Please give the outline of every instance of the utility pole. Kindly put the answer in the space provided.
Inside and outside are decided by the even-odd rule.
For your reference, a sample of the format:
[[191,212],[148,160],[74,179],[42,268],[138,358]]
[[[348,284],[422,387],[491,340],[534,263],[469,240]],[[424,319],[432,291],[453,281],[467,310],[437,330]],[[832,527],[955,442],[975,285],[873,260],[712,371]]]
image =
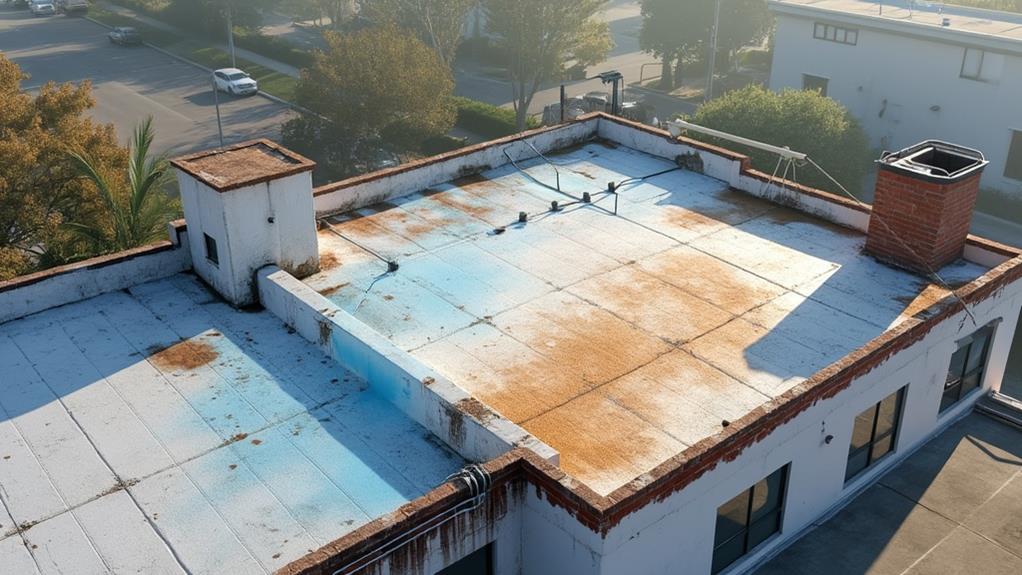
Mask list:
[[213,91],[216,113],[219,138],[219,146],[222,150],[224,143],[222,123],[219,102],[219,90],[217,86],[215,74],[211,74],[211,83]]
[[226,15],[228,39],[228,46],[231,59],[231,66],[237,68],[233,33],[232,14],[231,6],[227,3],[226,8]]
[[712,97],[717,49],[718,45],[718,35],[720,14],[721,0],[716,0],[715,9],[714,23],[711,36],[711,44],[709,58],[709,68],[707,76],[707,84],[704,96],[704,103],[709,101]]

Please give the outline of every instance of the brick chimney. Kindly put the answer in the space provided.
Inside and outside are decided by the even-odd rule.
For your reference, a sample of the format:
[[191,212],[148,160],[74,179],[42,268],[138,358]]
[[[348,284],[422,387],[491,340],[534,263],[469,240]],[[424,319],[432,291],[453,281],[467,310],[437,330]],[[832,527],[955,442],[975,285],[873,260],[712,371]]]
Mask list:
[[979,190],[980,177],[988,161],[978,151],[938,141],[927,141],[895,153],[886,154],[880,159],[873,208],[868,231],[866,251],[884,262],[920,273],[936,271],[960,257],[963,252]]

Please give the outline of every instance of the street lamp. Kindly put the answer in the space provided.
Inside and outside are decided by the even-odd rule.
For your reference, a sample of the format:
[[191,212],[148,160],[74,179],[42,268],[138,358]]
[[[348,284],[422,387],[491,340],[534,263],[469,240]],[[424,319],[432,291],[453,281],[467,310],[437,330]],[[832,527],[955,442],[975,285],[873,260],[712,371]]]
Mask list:
[[216,81],[215,72],[211,74],[211,83],[213,91],[216,113],[219,138],[219,146],[222,150],[224,146],[224,140],[219,101],[219,90]]
[[721,0],[716,0],[714,22],[711,35],[711,43],[709,59],[709,66],[706,89],[704,95],[704,102],[708,101],[712,98],[716,57],[718,42],[718,36]]
[[228,39],[228,46],[231,59],[231,66],[237,68],[234,41],[233,33],[232,12],[229,2],[226,6],[226,16]]

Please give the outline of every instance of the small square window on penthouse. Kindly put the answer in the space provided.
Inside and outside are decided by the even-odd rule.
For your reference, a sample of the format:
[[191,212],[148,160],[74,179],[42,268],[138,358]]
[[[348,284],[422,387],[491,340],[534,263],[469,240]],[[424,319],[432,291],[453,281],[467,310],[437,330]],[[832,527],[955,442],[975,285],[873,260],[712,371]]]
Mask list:
[[219,260],[217,248],[217,244],[214,238],[204,233],[205,251],[207,260],[215,265],[219,265]]

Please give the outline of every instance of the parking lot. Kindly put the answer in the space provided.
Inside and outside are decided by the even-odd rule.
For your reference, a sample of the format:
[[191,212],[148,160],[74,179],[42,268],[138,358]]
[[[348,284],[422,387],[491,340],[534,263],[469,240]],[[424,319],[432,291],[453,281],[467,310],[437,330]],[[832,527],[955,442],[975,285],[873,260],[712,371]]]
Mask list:
[[[107,29],[84,18],[61,15],[35,18],[25,9],[0,8],[0,50],[31,76],[22,86],[30,91],[49,81],[62,82],[92,80],[96,105],[91,114],[98,122],[114,124],[121,139],[126,140],[135,126],[148,115],[154,118],[157,148],[175,154],[217,146],[218,141],[215,105],[209,78],[203,71],[148,47],[123,47],[110,44],[107,38]],[[261,97],[235,98],[222,94],[220,98],[225,144],[260,137],[279,139],[281,125],[292,114],[285,106]]]

